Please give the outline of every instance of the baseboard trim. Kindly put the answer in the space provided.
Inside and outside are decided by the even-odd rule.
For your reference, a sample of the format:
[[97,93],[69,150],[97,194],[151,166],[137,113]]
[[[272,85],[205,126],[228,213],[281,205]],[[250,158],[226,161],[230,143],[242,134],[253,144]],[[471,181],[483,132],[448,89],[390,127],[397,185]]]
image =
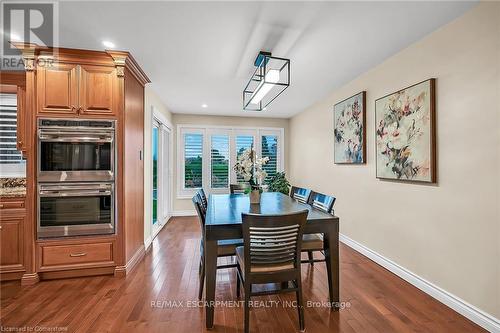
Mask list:
[[140,261],[144,258],[145,254],[145,246],[141,245],[128,262],[123,266],[116,266],[114,272],[115,277],[124,277],[129,274],[130,274]]
[[26,273],[22,276],[21,281],[21,285],[24,286],[28,286],[33,285],[39,282],[40,280],[39,274],[37,273]]
[[339,238],[341,242],[367,257],[424,292],[485,329],[491,332],[500,333],[500,320],[470,304],[465,301],[417,275],[396,263],[352,239],[340,233]]
[[173,211],[172,214],[173,217],[182,216],[196,216],[196,212],[193,210],[184,210],[180,211]]
[[150,235],[149,237],[145,239],[144,244],[145,249],[146,253],[150,248],[152,243],[152,238]]

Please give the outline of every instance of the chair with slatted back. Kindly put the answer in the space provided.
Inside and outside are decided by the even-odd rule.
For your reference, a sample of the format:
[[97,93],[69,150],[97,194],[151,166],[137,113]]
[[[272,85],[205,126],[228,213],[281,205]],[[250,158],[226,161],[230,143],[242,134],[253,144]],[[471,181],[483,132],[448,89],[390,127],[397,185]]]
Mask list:
[[[308,210],[295,213],[279,215],[242,214],[242,224],[244,240],[244,246],[236,248],[238,278],[237,283],[237,296],[240,297],[240,284],[244,285],[244,332],[249,333],[249,303],[252,296],[266,295],[287,292],[295,292],[297,299],[300,331],[304,331],[304,312],[301,283],[301,243]],[[282,284],[282,287],[272,290],[258,291],[252,291],[252,285],[268,283]]]
[[230,184],[230,193],[233,194],[244,194],[249,188],[250,190],[250,185],[245,183],[238,183],[236,184]]
[[303,188],[292,186],[290,194],[290,197],[296,200],[301,203],[306,203],[309,201],[311,193],[311,190]]
[[[200,193],[196,193],[192,200],[193,203],[198,216],[201,230],[200,249],[199,279],[199,299],[201,300],[203,292],[205,273],[204,249],[205,237],[205,224],[206,210],[203,205],[201,195]],[[236,252],[236,247],[243,245],[243,239],[235,239],[233,240],[224,240],[218,241],[218,250],[217,257],[228,257],[235,256]],[[233,268],[237,266],[235,262],[232,264],[222,265],[218,265],[217,269]]]
[[201,202],[205,210],[207,209],[208,201],[205,193],[203,189],[204,188],[200,188],[196,193],[198,194],[201,200]]
[[[321,234],[306,234],[303,238],[303,242],[302,251],[308,253],[308,260],[303,261],[311,264],[312,265],[316,262],[322,262],[326,259],[314,259],[313,252],[318,251],[323,252],[324,250],[323,238]],[[333,215],[333,206],[335,202],[336,198],[335,197],[312,191],[308,203],[314,208]]]

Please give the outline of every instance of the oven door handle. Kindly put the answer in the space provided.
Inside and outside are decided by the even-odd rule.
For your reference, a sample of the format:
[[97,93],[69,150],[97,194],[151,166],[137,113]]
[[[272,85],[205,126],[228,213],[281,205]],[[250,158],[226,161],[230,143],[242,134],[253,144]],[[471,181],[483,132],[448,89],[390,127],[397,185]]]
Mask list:
[[40,197],[67,197],[90,196],[109,196],[113,193],[109,190],[82,190],[72,191],[64,190],[66,191],[52,190],[41,190],[39,191]]
[[111,142],[113,141],[113,137],[101,136],[71,136],[65,137],[67,136],[53,135],[46,135],[42,134],[38,136],[41,141],[58,142],[87,142],[106,143]]

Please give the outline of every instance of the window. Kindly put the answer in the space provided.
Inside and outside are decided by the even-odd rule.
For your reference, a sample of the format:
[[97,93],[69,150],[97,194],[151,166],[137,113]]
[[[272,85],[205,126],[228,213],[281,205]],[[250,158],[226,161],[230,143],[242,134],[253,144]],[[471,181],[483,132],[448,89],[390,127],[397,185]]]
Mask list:
[[203,135],[201,134],[190,133],[184,135],[184,183],[185,188],[198,188],[202,187],[202,178],[203,174],[202,170],[203,164]]
[[229,135],[211,135],[211,188],[229,188]]
[[25,160],[23,160],[21,152],[17,150],[17,95],[13,93],[0,93],[0,167],[2,170],[2,176],[10,176],[17,177],[25,175]]
[[258,156],[269,157],[269,161],[265,168],[268,175],[265,180],[266,184],[278,172],[283,170],[283,142],[284,130],[280,128],[251,128],[235,127],[178,125],[177,130],[178,172],[177,190],[178,198],[190,198],[198,188],[203,187],[207,193],[229,193],[229,183],[243,182],[242,178],[237,176],[233,169],[235,163],[238,156],[247,149],[254,147]]
[[[236,138],[236,158],[240,156],[245,150],[251,148],[253,145],[254,141],[254,137],[250,135],[237,135]],[[244,182],[243,177],[236,175],[237,182]]]
[[276,174],[278,170],[278,137],[275,135],[263,135],[261,138],[261,153],[262,157],[268,157],[269,159],[267,164],[263,166],[263,170],[267,172],[267,176],[264,183],[268,183]]

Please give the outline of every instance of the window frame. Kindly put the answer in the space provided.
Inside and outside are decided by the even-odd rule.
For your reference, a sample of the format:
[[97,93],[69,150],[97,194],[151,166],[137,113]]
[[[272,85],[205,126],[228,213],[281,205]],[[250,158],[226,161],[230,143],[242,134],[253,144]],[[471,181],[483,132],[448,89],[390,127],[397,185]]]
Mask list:
[[179,128],[179,125],[177,128],[177,168],[178,174],[177,185],[178,189],[177,194],[178,198],[188,198],[192,197],[198,188],[185,188],[185,144],[184,140],[185,136],[184,134],[202,134],[202,187],[206,182],[205,176],[207,172],[207,164],[205,158],[205,153],[207,145],[206,135],[204,129],[191,127]]
[[241,136],[252,135],[254,138],[254,147],[258,155],[261,156],[262,149],[261,144],[263,135],[276,135],[278,138],[278,145],[277,172],[284,172],[285,138],[284,128],[280,127],[255,127],[198,125],[184,124],[178,124],[176,137],[177,141],[176,160],[177,158],[177,199],[190,199],[199,188],[185,188],[185,156],[184,135],[192,133],[195,134],[202,134],[203,141],[202,160],[202,185],[206,193],[220,194],[229,193],[229,188],[211,188],[211,135],[229,135],[229,184],[235,183],[237,178],[236,174],[232,168],[236,160],[236,136]]
[[[231,175],[231,152],[234,146],[231,144],[232,132],[231,130],[219,128],[207,128],[206,131],[208,140],[208,154],[207,158],[209,159],[208,178],[208,182],[206,183],[202,180],[202,186],[207,183],[211,193],[227,193],[232,180]],[[211,154],[212,144],[212,136],[228,136],[229,163],[228,182],[228,186],[225,188],[213,188],[212,185],[212,174],[211,176],[212,168],[212,158]],[[203,158],[205,158],[205,151],[203,151]]]
[[[5,139],[14,139],[14,141],[2,141],[0,144],[12,146],[13,149],[5,147],[0,149],[14,152],[11,154],[6,154],[5,157],[0,157],[0,168],[2,171],[2,176],[7,177],[26,177],[26,160],[24,155],[18,146],[20,145],[18,136],[19,132],[18,126],[20,126],[19,121],[21,107],[20,106],[20,95],[18,87],[6,85],[0,89],[0,98],[2,102],[7,101],[8,103],[4,106],[8,108],[11,107],[16,109],[14,110],[4,111],[15,113],[15,125],[5,125],[4,127],[15,127],[15,130],[6,130],[16,134],[13,136],[6,136]],[[0,117],[5,121],[14,121],[6,115],[1,115]],[[6,157],[12,155],[20,158],[11,160]]]
[[283,145],[280,135],[277,135],[275,131],[264,130],[260,130],[262,131],[259,131],[259,149],[260,153],[259,156],[262,157],[262,136],[277,136],[277,159],[276,157],[277,168],[276,172],[280,172],[284,169],[279,166],[282,165],[283,161],[283,157],[284,151],[282,147]]

